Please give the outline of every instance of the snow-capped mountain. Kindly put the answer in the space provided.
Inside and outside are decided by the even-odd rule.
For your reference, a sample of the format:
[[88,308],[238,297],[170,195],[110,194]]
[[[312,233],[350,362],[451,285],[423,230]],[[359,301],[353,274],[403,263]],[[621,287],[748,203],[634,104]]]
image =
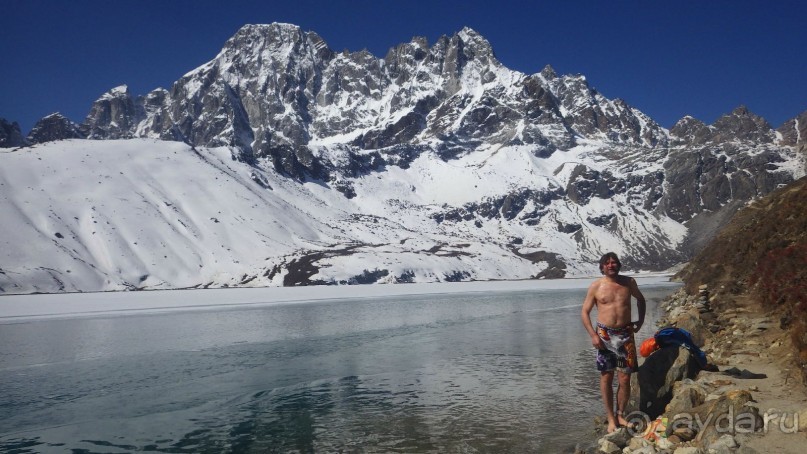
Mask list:
[[42,120],[27,138],[34,145],[0,154],[0,176],[3,246],[0,256],[0,292],[15,292],[327,283],[407,282],[555,277],[597,273],[591,262],[607,250],[618,252],[631,269],[658,270],[683,261],[741,205],[803,175],[804,114],[776,130],[742,106],[709,126],[688,116],[668,131],[623,101],[604,98],[580,75],[559,76],[549,67],[531,76],[503,67],[485,38],[467,28],[430,46],[421,37],[395,47],[382,59],[363,51],[334,53],[319,35],[285,24],[243,26],[214,59],[185,75],[171,87],[134,98],[125,86],[112,89],[95,102],[81,126],[55,115]]

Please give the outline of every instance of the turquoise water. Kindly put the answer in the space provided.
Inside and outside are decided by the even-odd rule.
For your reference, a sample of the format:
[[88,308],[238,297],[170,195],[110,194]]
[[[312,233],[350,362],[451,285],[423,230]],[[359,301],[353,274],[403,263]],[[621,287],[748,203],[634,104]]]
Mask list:
[[[572,449],[576,442],[592,437],[592,418],[602,412],[593,350],[578,318],[585,290],[557,290],[370,298],[248,308],[34,321],[0,325],[0,452],[173,452],[177,453],[272,452],[557,452]],[[656,304],[675,289],[674,285],[642,288],[649,301],[648,323],[639,338],[650,336],[659,311]]]

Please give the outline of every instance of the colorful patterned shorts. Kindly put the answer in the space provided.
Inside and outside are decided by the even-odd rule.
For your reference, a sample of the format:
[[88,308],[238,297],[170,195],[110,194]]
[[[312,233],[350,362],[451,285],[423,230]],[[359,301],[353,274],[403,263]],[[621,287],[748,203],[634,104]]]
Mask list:
[[626,373],[632,373],[637,371],[638,365],[635,342],[631,325],[620,328],[610,328],[597,322],[597,331],[598,335],[606,346],[606,350],[598,350],[597,357],[597,370],[603,372],[612,371],[616,369]]

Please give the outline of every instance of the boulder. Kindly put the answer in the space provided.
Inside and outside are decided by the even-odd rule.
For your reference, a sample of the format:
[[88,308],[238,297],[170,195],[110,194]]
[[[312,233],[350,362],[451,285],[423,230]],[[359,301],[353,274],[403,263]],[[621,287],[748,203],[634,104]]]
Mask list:
[[600,438],[613,443],[621,449],[628,445],[629,442],[632,437],[628,430],[624,428],[619,428],[619,429]]
[[706,335],[705,337],[706,328],[700,316],[700,314],[697,308],[691,308],[685,311],[678,312],[676,316],[672,321],[674,325],[687,331],[691,334],[692,340],[698,347],[703,347],[705,343]]
[[691,409],[705,403],[707,392],[700,384],[689,379],[684,379],[682,382],[676,382],[673,386],[673,397],[667,405],[665,409],[665,413],[671,421],[677,414],[691,411]]
[[722,436],[708,446],[709,453],[713,450],[720,454],[728,454],[732,453],[734,449],[738,447],[738,444],[732,435],[727,434]]
[[674,437],[681,442],[690,441],[696,437],[697,433],[694,429],[686,427],[682,427],[673,430],[673,434],[668,438],[672,439]]
[[609,454],[614,454],[621,453],[622,449],[612,442],[605,439],[600,439],[598,445],[600,453]]
[[[638,389],[638,409],[646,414],[651,421],[663,413],[667,405],[671,402],[674,384],[686,378],[694,378],[700,369],[697,361],[685,347],[666,347],[650,355],[639,368],[635,378],[637,386],[631,388]],[[633,400],[637,399],[634,393]]]
[[660,449],[666,451],[671,449],[674,448],[674,443],[666,438],[659,438],[656,442],[656,446]]
[[647,447],[653,445],[649,441],[644,439],[640,437],[632,437],[629,441],[627,447],[631,449],[635,453],[642,448]]
[[649,445],[635,450],[630,450],[631,454],[655,454],[659,452],[656,449],[653,445]]
[[680,448],[676,448],[673,452],[673,454],[704,454],[704,451],[702,449],[695,447],[678,447]]
[[763,420],[757,408],[745,404],[752,402],[752,395],[746,390],[728,391],[717,399],[705,403],[692,409],[691,414],[692,419],[691,423],[699,427],[699,433],[696,439],[704,446],[709,446],[725,435],[735,435],[739,433],[752,433],[763,428]]

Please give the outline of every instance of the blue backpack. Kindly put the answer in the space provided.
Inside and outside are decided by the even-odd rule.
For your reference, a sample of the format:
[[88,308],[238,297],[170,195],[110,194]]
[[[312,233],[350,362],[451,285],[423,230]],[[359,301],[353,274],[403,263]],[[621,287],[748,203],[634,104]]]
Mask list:
[[658,345],[662,348],[668,346],[682,346],[695,356],[701,367],[705,367],[707,363],[706,355],[693,341],[690,333],[682,328],[670,327],[665,327],[655,332],[654,337]]

